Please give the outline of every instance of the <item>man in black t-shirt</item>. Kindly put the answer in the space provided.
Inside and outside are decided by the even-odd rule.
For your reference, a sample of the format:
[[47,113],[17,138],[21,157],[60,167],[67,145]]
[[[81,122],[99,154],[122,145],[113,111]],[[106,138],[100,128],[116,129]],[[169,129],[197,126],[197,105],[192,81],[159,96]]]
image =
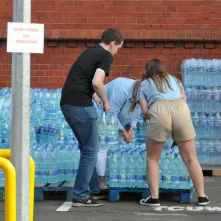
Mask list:
[[73,206],[98,206],[103,205],[95,200],[92,194],[99,192],[99,178],[95,167],[96,165],[98,149],[98,128],[97,124],[98,116],[92,102],[92,96],[95,91],[103,103],[105,112],[107,112],[111,109],[104,89],[104,80],[107,75],[108,77],[110,68],[113,59],[113,55],[117,54],[118,49],[122,47],[123,42],[123,38],[120,31],[111,28],[104,31],[102,35],[100,44],[92,48],[90,48],[84,51],[75,62],[71,68],[64,85],[62,92],[60,104],[65,119],[72,129],[78,141],[81,154],[80,161],[74,187],[73,198]]

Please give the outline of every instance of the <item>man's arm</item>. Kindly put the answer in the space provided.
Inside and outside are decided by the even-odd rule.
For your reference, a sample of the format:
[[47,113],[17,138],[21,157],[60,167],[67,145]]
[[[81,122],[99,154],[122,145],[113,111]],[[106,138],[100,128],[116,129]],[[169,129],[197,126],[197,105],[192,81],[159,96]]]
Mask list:
[[92,83],[94,90],[102,101],[104,105],[104,109],[106,113],[107,112],[110,110],[110,107],[107,97],[104,87],[105,72],[103,70],[99,69],[97,69],[95,73],[94,77],[92,81]]

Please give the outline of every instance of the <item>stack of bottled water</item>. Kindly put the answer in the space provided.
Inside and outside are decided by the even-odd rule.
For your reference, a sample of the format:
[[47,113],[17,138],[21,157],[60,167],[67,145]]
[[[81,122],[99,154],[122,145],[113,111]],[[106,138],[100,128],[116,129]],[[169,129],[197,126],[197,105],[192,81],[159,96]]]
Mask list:
[[[43,89],[37,88],[30,90],[31,97],[30,102],[30,138],[31,154],[35,161],[36,167],[36,183],[55,183],[63,181],[75,182],[80,157],[80,153],[77,141],[73,134],[72,130],[66,122],[60,110],[59,102],[61,89]],[[99,131],[100,148],[108,152],[107,157],[106,176],[108,184],[112,187],[147,188],[146,175],[146,149],[145,144],[148,122],[144,120],[141,116],[133,135],[134,139],[134,143],[122,145],[118,144],[118,121],[116,116],[111,112],[106,114],[98,109],[99,115],[98,125]],[[190,183],[189,176],[182,162],[178,151],[169,151],[173,140],[169,139],[165,145],[160,162],[161,180],[161,188],[187,188]],[[2,148],[10,147],[9,139],[10,135],[11,93],[11,89],[7,88],[3,88],[0,92],[0,143]],[[4,176],[0,171],[0,186],[4,181]],[[211,148],[210,155],[213,153],[212,149],[214,145],[210,144]]]
[[182,62],[181,69],[181,71],[183,75],[184,84],[189,87],[194,86],[204,86],[208,88],[211,87],[217,87],[221,86],[220,84],[221,80],[221,60],[215,59],[211,60],[201,59],[187,59]]
[[220,131],[221,125],[221,60],[215,59],[212,60],[196,59],[183,60],[181,67],[187,100],[188,105],[189,105],[194,126],[197,134],[196,147],[198,156],[201,164],[206,165],[221,165],[221,149],[220,145],[221,141],[221,135]]
[[178,149],[179,148],[175,147],[171,150],[169,146],[167,145],[166,144],[162,152],[161,158],[159,163],[160,169],[160,188],[171,189],[190,189],[192,185],[192,181],[190,179],[189,174],[185,165],[182,159]]
[[[0,149],[8,149],[10,146],[10,133],[11,127],[10,129],[11,117],[11,113],[10,115],[11,109],[11,89],[9,88],[2,88],[4,89],[0,90]],[[3,187],[4,185],[5,175],[4,177],[4,173],[0,168],[0,187]]]
[[[71,129],[65,120],[61,112],[59,103],[60,99],[61,89],[48,89],[34,88],[36,89],[30,89],[30,144],[31,154],[35,161],[36,167],[36,183],[56,183],[62,181],[74,181],[75,179],[79,163],[80,153],[77,142]],[[11,88],[4,88],[0,90],[0,149],[10,148],[11,111]],[[0,173],[0,187],[4,182],[4,175],[2,171]]]
[[[106,176],[108,185],[113,188],[148,188],[146,177],[146,149],[145,144],[137,143],[137,145],[133,145],[128,144],[121,146],[117,149],[113,150],[109,150],[108,155],[108,161],[107,165],[108,169],[108,173]],[[170,149],[171,145],[171,139],[169,139],[164,147],[159,164],[160,168],[160,188],[171,189],[190,189],[192,185],[188,172],[185,165],[182,160],[179,152],[177,148]]]
[[0,92],[0,149],[2,149],[9,148],[10,144],[10,135],[11,113],[11,89],[9,88],[3,88]]
[[215,87],[195,86],[185,86],[186,95],[188,98],[188,103],[190,108],[192,112],[197,112],[200,108],[200,110],[204,110],[204,112],[209,112],[212,110],[215,112],[220,112],[221,106],[221,87],[215,86]]
[[[32,139],[31,153],[35,161],[36,165],[36,183],[55,183],[65,181],[69,181],[71,182],[75,180],[79,162],[80,154],[77,141],[71,129],[65,120],[59,106],[61,89],[37,89],[31,89],[31,122],[35,129],[35,136],[36,142]],[[30,133],[34,134],[33,129]]]

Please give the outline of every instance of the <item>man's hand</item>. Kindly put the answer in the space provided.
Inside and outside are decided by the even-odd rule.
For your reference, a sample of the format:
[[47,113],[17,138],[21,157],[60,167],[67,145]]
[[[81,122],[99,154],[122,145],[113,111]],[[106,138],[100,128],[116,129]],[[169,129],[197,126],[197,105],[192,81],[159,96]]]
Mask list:
[[103,106],[102,105],[102,102],[100,98],[99,97],[95,97],[97,98],[94,98],[94,100],[98,106],[99,107]]
[[104,103],[104,110],[107,114],[110,110],[110,106],[108,101]]

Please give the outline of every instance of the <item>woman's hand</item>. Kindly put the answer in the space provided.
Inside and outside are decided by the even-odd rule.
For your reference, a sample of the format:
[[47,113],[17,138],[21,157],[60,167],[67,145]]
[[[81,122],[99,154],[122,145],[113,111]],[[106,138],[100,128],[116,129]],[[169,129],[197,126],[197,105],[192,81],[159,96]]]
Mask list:
[[121,132],[124,138],[124,140],[127,144],[128,143],[132,142],[132,138],[128,132],[127,132],[124,128]]
[[133,127],[131,125],[128,131],[128,135],[130,136],[129,142],[131,143],[133,140]]

